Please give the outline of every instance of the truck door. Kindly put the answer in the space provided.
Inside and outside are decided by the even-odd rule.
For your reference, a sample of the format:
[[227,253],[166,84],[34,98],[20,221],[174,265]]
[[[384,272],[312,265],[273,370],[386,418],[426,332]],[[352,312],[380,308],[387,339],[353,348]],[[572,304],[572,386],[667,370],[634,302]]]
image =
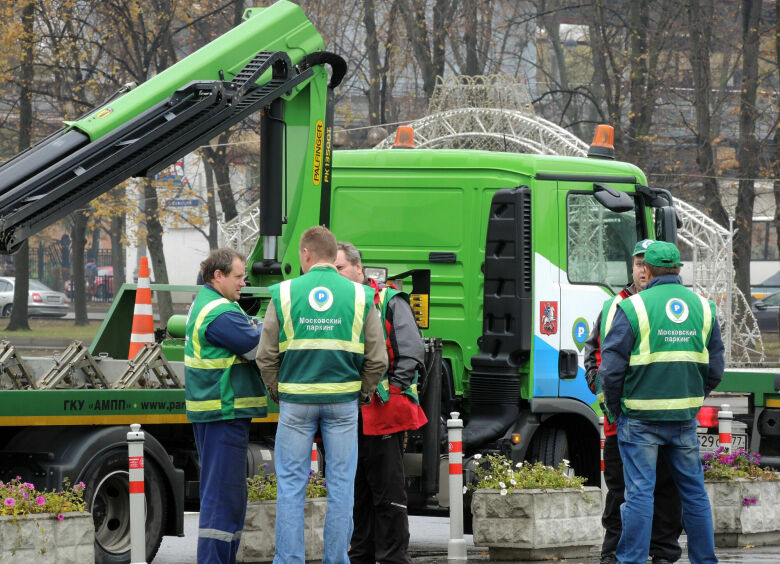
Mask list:
[[[558,202],[560,230],[560,306],[558,311],[561,355],[559,366],[559,396],[577,399],[593,405],[596,397],[588,390],[584,377],[584,344],[593,327],[605,300],[619,292],[632,278],[632,253],[635,243],[645,236],[644,222],[634,197],[634,185],[611,182],[603,183],[558,181]],[[618,192],[630,192],[631,201],[623,197],[624,208],[627,201],[629,209],[621,212],[608,209],[594,197],[594,183],[597,190],[604,190],[604,185]],[[573,369],[566,375],[564,368],[568,357]],[[572,366],[576,356],[576,369]]]

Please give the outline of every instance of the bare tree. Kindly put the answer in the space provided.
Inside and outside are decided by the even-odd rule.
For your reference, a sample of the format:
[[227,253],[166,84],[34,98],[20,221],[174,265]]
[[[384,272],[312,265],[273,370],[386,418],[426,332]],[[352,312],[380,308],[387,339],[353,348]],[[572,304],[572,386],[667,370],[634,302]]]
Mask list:
[[688,0],[686,6],[688,23],[690,30],[691,45],[689,55],[693,77],[694,95],[694,104],[696,115],[696,124],[693,132],[696,142],[696,161],[702,176],[702,186],[707,214],[724,227],[728,227],[728,215],[723,205],[716,179],[712,141],[712,132],[710,107],[711,75],[710,63],[711,51],[713,6],[711,0]]
[[[21,60],[19,82],[19,115],[18,152],[30,147],[33,117],[32,96],[34,73],[34,56],[35,46],[34,27],[35,5],[34,0],[26,0],[22,7],[21,12],[22,31],[20,39],[21,47]],[[7,330],[30,330],[28,319],[29,261],[29,243],[26,239],[15,254],[15,267],[14,304]]]
[[761,13],[761,0],[742,0],[741,5],[742,39],[742,81],[740,92],[739,147],[738,151],[739,173],[737,204],[735,214],[736,231],[733,244],[737,285],[745,296],[750,296],[750,269],[752,230],[752,220],[755,196],[754,184],[760,147],[756,135],[758,72],[759,34],[758,29]]
[[[776,116],[772,153],[774,156],[774,177],[773,188],[775,204],[774,223],[777,236],[778,256],[780,256],[780,127],[776,124],[780,124],[780,95],[775,95],[775,102]],[[776,66],[775,70],[778,84],[780,84],[780,2],[775,2],[775,58]],[[778,310],[778,333],[780,333],[780,307]]]

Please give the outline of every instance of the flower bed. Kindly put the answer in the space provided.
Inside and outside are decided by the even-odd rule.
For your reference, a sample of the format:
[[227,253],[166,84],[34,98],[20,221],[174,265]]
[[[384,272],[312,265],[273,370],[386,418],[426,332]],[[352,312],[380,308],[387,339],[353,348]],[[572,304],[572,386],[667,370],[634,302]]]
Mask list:
[[[273,561],[275,546],[275,533],[277,482],[276,475],[268,472],[267,464],[262,466],[261,473],[248,479],[248,503],[245,523],[236,561],[244,563]],[[304,510],[305,527],[304,534],[306,549],[305,554],[306,560],[321,560],[323,552],[323,534],[327,503],[326,499],[327,485],[323,477],[311,471],[308,480]]]
[[94,524],[91,515],[84,511],[85,505],[83,498],[84,484],[80,483],[71,488],[67,486],[60,492],[38,491],[32,483],[23,482],[19,476],[7,483],[0,482],[0,540],[0,563],[29,560],[37,563],[94,562]]
[[519,463],[515,465],[501,455],[489,455],[476,469],[477,482],[472,501],[474,543],[478,546],[488,546],[491,560],[528,560],[573,558],[587,555],[591,547],[601,543],[601,494],[597,487],[583,487],[585,479],[572,475],[566,461],[556,469],[541,464]]
[[780,482],[776,471],[759,467],[760,455],[747,452],[743,449],[739,449],[732,453],[725,452],[722,448],[715,453],[704,455],[704,466],[705,486],[711,503],[716,546],[725,547],[777,544],[780,540]]

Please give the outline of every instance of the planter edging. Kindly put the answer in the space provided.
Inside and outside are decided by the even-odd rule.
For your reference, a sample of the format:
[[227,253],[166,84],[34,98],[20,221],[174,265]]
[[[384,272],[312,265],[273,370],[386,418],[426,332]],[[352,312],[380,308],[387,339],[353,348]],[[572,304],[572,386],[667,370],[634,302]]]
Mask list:
[[0,564],[28,561],[38,564],[59,564],[63,562],[94,562],[94,522],[90,512],[65,512],[61,521],[55,513],[29,514],[25,516],[16,516],[10,515],[0,516]]
[[[780,481],[754,480],[742,478],[731,480],[705,480],[705,488],[709,497],[712,511],[715,539],[715,546],[720,547],[735,547],[748,545],[759,546],[776,544],[780,543]],[[755,503],[744,504],[745,499],[755,499]]]

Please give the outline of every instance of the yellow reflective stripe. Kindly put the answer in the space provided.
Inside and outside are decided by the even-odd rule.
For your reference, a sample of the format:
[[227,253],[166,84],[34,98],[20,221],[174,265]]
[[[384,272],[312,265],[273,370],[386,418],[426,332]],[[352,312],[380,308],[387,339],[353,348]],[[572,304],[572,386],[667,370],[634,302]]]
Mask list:
[[702,334],[703,350],[706,350],[706,342],[707,336],[711,328],[712,322],[712,313],[709,305],[709,301],[703,296],[700,295],[698,296],[702,303],[703,309],[703,325]]
[[203,400],[199,401],[191,400],[186,400],[186,410],[195,412],[214,411],[221,411],[222,404],[220,398],[215,400]]
[[225,297],[219,298],[207,303],[200,311],[194,325],[193,336],[193,352],[195,357],[200,358],[200,352],[201,346],[199,340],[199,329],[208,314],[219,305],[231,303]]
[[205,369],[219,369],[223,370],[230,367],[235,364],[239,364],[249,362],[245,359],[238,356],[233,356],[226,358],[198,358],[186,355],[185,358],[185,366],[190,368]]
[[703,402],[703,397],[691,397],[687,398],[667,399],[624,399],[625,408],[637,410],[661,410],[678,409],[697,408],[702,406]]
[[605,323],[605,334],[601,336],[602,342],[604,337],[611,327],[615,315],[617,310],[618,303],[623,300],[622,296],[618,294],[612,302],[608,311],[607,317]]
[[417,395],[417,384],[412,384],[408,390],[406,391],[410,390],[413,394]]
[[[283,324],[286,340],[291,341],[294,337],[294,332],[291,315],[291,284],[292,280],[285,280],[280,285],[280,299],[282,311]],[[280,345],[280,352],[284,352],[282,350]]]
[[354,282],[355,296],[355,309],[352,330],[352,344],[359,344],[361,335],[363,331],[363,326],[366,294],[363,286]]
[[387,391],[389,391],[389,380],[385,379],[381,381],[380,380],[380,385]]
[[328,339],[298,339],[293,341],[288,341],[279,344],[279,349],[280,353],[289,350],[315,349],[316,350],[330,350],[345,351],[360,354],[364,354],[364,344],[359,342],[357,343],[349,341]]
[[707,364],[709,363],[709,355],[706,349],[702,352],[686,351],[661,351],[653,353],[635,355],[631,355],[629,363],[632,366],[636,366],[645,365],[656,362],[689,362]]
[[649,319],[645,305],[640,295],[638,294],[629,299],[634,306],[638,321],[640,335],[639,356],[650,355],[650,326]]
[[267,398],[263,396],[261,397],[248,397],[236,398],[234,401],[234,409],[241,409],[261,407],[267,407]]
[[351,392],[358,392],[361,388],[361,381],[350,381],[352,382],[336,383],[278,383],[278,393],[299,394],[339,394]]

